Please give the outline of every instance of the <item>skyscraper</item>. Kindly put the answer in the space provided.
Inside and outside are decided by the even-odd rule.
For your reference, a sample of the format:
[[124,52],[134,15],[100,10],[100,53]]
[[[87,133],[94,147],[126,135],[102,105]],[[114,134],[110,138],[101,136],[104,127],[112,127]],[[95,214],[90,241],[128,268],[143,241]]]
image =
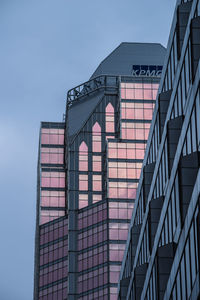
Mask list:
[[122,43],[102,62],[89,80],[68,92],[67,99],[65,123],[42,122],[40,136],[38,171],[38,189],[35,264],[35,299],[117,299],[117,284],[127,236],[129,224],[133,208],[152,116],[165,54],[165,48],[158,44]]
[[182,1],[178,0],[170,33],[166,57],[158,94],[139,184],[124,257],[119,282],[119,299],[178,299],[200,299],[200,209],[200,94],[200,1]]

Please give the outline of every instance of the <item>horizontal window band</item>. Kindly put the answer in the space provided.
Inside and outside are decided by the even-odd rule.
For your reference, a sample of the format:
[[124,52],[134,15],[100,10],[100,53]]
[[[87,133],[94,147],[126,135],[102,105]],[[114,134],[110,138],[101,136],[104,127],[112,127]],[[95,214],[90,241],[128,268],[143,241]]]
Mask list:
[[80,250],[79,249],[78,254],[83,254],[96,249],[106,245],[108,245],[108,240],[105,241],[97,244],[96,244],[90,247],[86,248],[82,250]]
[[41,122],[41,128],[50,129],[65,129],[65,126],[66,128],[64,121],[63,123],[57,122]]
[[121,203],[134,203],[135,201],[135,199],[117,199],[109,198],[108,201],[110,203],[114,203],[112,202],[116,203],[114,202]]
[[38,269],[42,270],[49,267],[54,265],[58,263],[64,262],[64,261],[68,260],[68,256],[64,256],[66,257],[63,257],[54,261],[50,263],[48,263],[44,265],[40,266],[40,268]]
[[64,188],[57,188],[51,187],[53,188],[49,187],[41,187],[41,191],[65,191],[68,189]]
[[47,223],[40,225],[39,226],[40,230],[41,229],[48,227],[57,223],[58,223],[63,220],[63,221],[67,219],[68,219],[68,215],[66,213],[66,216],[62,216],[54,220],[50,221]]
[[53,170],[57,171],[61,170],[65,168],[65,165],[63,164],[53,164],[49,163],[45,164],[46,163],[41,163],[40,165],[43,171],[43,169],[44,169],[48,171],[49,171],[49,167],[50,168],[52,169],[53,167]]
[[127,76],[121,76],[121,83],[155,83],[153,84],[161,82],[159,81],[161,80],[156,77],[135,77],[131,76],[133,77]]
[[46,167],[43,168],[42,166],[41,171],[44,172],[56,172],[65,173],[65,170],[64,170],[60,168],[53,168],[52,165],[51,166],[52,168],[44,168]]
[[117,182],[131,183],[138,183],[139,181],[139,179],[128,179],[114,178],[108,178],[108,182],[114,182],[119,183]]
[[[89,226],[84,227],[83,229],[77,230],[79,234],[83,233],[92,229],[96,229],[95,228],[100,226],[103,225],[107,224],[108,220],[107,218],[106,220],[102,221],[99,222]],[[107,231],[107,228],[106,229]]]
[[[108,162],[119,162],[134,163],[142,163],[143,161],[143,159],[133,159],[125,158],[127,159],[121,158],[108,158]],[[135,150],[133,149],[135,148],[131,149],[131,150]],[[123,149],[126,150],[126,149],[127,148]],[[139,149],[138,149],[136,150],[141,150]]]
[[62,211],[66,211],[66,207],[62,208],[64,207],[50,207],[42,206],[40,207],[42,211],[55,211],[53,210]]
[[107,263],[106,261],[105,263],[99,264],[97,266],[89,268],[85,270],[78,273],[79,276],[84,275],[93,271],[95,271],[102,268],[103,267],[108,267],[109,265],[108,261]]
[[[121,98],[121,103],[150,103],[155,104],[156,100],[151,100],[153,99],[149,100],[145,99],[144,100],[140,99],[136,100],[138,99],[127,99]],[[125,87],[124,89],[126,89]],[[128,88],[127,90],[129,90]]]
[[[89,295],[93,293],[101,291],[103,289],[109,288],[110,286],[110,284],[105,284],[107,285],[103,285],[97,288],[92,289],[86,292],[82,293],[79,294],[79,297],[81,297]],[[109,295],[109,290],[108,293]]]
[[40,149],[41,151],[41,148],[60,148],[65,149],[65,146],[64,145],[52,144],[41,144]]
[[48,247],[58,243],[60,242],[68,239],[68,235],[69,234],[65,235],[62,237],[54,240],[50,242],[48,242],[40,246],[39,247],[40,251],[41,250]]
[[46,289],[65,282],[67,281],[68,283],[68,277],[64,277],[66,278],[63,278],[59,280],[55,281],[50,284],[48,284],[39,288],[39,291],[42,291]]
[[[151,124],[152,120],[144,119],[122,119],[121,122],[128,123],[136,123],[136,124],[140,123],[144,123],[145,124],[146,123]],[[135,128],[135,130],[139,129],[141,128]]]

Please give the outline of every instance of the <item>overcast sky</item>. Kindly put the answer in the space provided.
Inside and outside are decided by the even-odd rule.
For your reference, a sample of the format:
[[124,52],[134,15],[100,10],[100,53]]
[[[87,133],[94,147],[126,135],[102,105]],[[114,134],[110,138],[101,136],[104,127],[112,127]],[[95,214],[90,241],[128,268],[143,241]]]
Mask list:
[[1,199],[0,222],[0,300],[31,300],[33,292],[34,240],[35,222],[36,192],[36,175],[38,140],[40,121],[62,121],[62,117],[65,110],[66,96],[68,89],[88,80],[100,62],[122,42],[158,42],[166,47],[175,5],[175,0],[78,0],[0,0],[0,154],[0,195]]

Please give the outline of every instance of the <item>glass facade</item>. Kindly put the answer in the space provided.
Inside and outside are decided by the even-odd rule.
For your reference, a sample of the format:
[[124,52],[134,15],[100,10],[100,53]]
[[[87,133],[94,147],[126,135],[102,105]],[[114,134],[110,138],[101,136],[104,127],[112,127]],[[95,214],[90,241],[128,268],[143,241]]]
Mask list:
[[[68,92],[71,100],[67,102],[66,121],[62,123],[42,123],[41,130],[38,171],[38,192],[36,240],[35,277],[35,299],[72,299],[107,299],[113,300],[117,299],[117,286],[131,218],[133,210],[153,113],[160,78],[147,76],[138,77],[130,76],[108,76],[104,77],[100,76]],[[71,118],[79,110],[88,116],[82,121]],[[90,99],[97,102],[92,109]],[[94,95],[99,97],[98,101],[95,100]],[[80,128],[76,128],[80,122]],[[80,114],[79,119],[83,118]]]
[[177,1],[176,11],[169,39],[167,54],[155,107],[152,124],[140,179],[132,217],[118,285],[118,299],[199,299],[200,295],[199,258],[200,260],[199,226],[200,188],[199,190],[200,148],[199,130],[200,126],[200,98],[199,94],[200,78],[200,67],[199,63],[200,55],[200,34],[199,1]]

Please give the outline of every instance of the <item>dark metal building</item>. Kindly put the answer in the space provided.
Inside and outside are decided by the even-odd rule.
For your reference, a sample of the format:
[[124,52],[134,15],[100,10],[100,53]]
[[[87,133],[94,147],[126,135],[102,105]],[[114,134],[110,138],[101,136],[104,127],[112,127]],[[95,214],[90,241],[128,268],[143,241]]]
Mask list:
[[41,127],[40,138],[38,172],[38,191],[36,237],[35,266],[35,300],[88,299],[117,299],[117,285],[129,227],[147,141],[165,53],[165,48],[158,44],[122,43],[101,63],[88,82],[84,83],[68,92],[66,114],[66,121],[62,123],[42,122]]
[[177,0],[176,7],[168,44],[167,52],[148,141],[132,217],[118,287],[118,299],[166,299],[190,299],[194,300],[200,298],[200,279],[199,275],[200,259],[200,140],[200,61],[200,0],[186,1]]

